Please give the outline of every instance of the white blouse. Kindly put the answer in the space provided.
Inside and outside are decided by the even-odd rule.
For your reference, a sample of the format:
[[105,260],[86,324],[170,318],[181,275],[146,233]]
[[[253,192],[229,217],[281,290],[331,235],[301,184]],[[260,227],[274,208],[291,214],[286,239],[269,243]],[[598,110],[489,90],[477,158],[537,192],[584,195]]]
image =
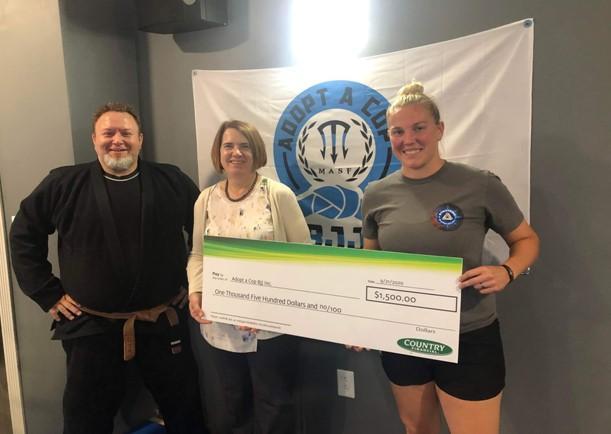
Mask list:
[[[225,183],[220,183],[211,193],[205,213],[205,235],[262,240],[274,240],[274,232],[271,208],[264,183],[267,179],[261,178],[251,193],[245,198],[236,202],[229,200],[225,193]],[[269,339],[279,334],[261,330],[256,333],[240,330],[234,325],[213,322],[212,324],[202,325],[202,332],[208,343],[217,348],[233,352],[253,352],[257,350],[257,340],[262,339]]]

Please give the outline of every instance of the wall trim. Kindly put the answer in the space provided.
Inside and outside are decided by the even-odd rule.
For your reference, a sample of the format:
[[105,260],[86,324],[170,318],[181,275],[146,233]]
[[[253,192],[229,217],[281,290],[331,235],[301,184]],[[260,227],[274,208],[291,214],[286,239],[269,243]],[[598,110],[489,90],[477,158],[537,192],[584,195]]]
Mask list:
[[15,331],[12,299],[10,270],[9,266],[4,208],[2,197],[1,182],[0,183],[0,323],[1,327],[7,380],[9,402],[10,412],[13,434],[26,434],[21,383],[17,350],[17,344]]

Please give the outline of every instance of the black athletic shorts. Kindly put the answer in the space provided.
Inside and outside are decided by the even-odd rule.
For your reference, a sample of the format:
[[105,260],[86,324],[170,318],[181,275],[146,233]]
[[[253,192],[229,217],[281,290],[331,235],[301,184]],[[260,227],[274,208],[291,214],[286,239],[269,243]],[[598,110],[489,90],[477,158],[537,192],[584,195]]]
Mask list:
[[400,386],[421,385],[432,381],[442,390],[452,396],[463,400],[476,401],[484,400],[495,397],[502,391],[505,385],[505,368],[503,351],[498,320],[483,328],[461,334],[459,340],[459,353],[458,364],[386,352],[382,352],[382,362],[384,370],[388,378],[392,383]]

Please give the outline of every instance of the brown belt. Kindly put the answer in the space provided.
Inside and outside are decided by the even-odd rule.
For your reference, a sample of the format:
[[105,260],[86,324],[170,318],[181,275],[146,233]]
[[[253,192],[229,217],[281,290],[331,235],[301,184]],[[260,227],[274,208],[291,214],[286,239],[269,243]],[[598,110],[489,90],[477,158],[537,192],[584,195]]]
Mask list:
[[79,309],[92,315],[110,319],[126,319],[123,328],[123,337],[124,359],[126,361],[133,359],[136,353],[135,340],[135,320],[151,322],[156,322],[163,312],[166,316],[170,325],[175,327],[179,322],[179,318],[173,305],[180,301],[186,294],[186,290],[183,288],[178,295],[173,298],[168,302],[149,309],[131,312],[111,313],[98,311],[81,306]]

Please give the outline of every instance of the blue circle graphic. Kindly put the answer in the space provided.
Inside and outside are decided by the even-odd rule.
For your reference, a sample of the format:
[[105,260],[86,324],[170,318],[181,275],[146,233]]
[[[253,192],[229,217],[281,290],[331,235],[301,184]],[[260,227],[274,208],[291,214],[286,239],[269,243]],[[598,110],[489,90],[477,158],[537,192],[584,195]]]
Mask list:
[[435,227],[444,231],[454,231],[460,227],[464,218],[464,214],[460,207],[450,203],[444,203],[436,208],[433,212],[432,217],[432,222]]
[[[320,82],[303,91],[290,102],[282,113],[275,130],[273,148],[275,166],[280,180],[291,188],[297,196],[311,189],[311,184],[303,175],[298,166],[296,148],[300,132],[311,117],[323,111],[334,109],[346,110],[354,113],[366,123],[372,133],[376,150],[371,169],[365,179],[357,187],[362,191],[369,182],[382,178],[399,168],[401,164],[393,157],[387,130],[385,113],[389,104],[387,99],[377,91],[361,83],[342,80]],[[343,218],[358,214],[359,200],[357,193],[342,187],[326,185],[316,188],[315,193],[300,203],[305,215],[316,213],[332,219]]]

